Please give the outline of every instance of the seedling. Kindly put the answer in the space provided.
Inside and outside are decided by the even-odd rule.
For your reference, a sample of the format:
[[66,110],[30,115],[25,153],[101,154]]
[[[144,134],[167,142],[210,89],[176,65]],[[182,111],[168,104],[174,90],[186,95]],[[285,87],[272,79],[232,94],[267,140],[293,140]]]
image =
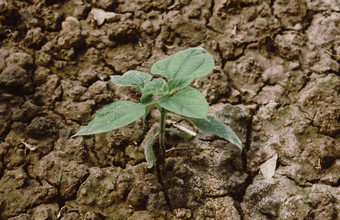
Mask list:
[[[206,132],[214,134],[223,138],[235,145],[242,151],[242,144],[240,140],[230,127],[221,122],[214,117],[208,114],[209,105],[202,94],[198,91],[190,86],[194,79],[203,77],[212,73],[215,64],[212,55],[208,54],[204,48],[191,48],[179,52],[155,63],[150,70],[153,75],[159,75],[163,78],[156,78],[152,80],[153,76],[147,73],[135,70],[129,71],[121,76],[111,76],[111,81],[115,84],[121,86],[131,86],[137,89],[141,94],[140,103],[136,103],[128,101],[116,101],[98,110],[94,119],[88,125],[84,127],[73,136],[96,134],[116,129],[129,124],[142,117],[146,117],[154,105],[160,112],[160,124],[159,129],[155,136],[148,138],[144,150],[148,169],[156,165],[157,173],[159,181],[163,186],[162,175],[164,171],[165,159],[165,147],[166,117],[169,115],[191,121],[200,129]],[[159,139],[159,147],[157,157],[155,155],[153,148],[153,144],[158,137]],[[169,129],[170,132],[181,134],[177,129]]]

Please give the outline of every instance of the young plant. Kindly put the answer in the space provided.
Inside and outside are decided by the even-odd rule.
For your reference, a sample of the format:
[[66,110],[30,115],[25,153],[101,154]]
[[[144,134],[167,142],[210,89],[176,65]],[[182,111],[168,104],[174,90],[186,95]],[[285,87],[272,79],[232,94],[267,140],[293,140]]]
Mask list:
[[[208,110],[209,106],[203,95],[199,91],[189,86],[194,79],[209,75],[213,71],[214,65],[213,57],[202,48],[191,48],[179,52],[155,63],[150,70],[152,74],[161,76],[164,78],[157,78],[152,80],[153,75],[139,71],[132,70],[127,72],[121,76],[111,76],[111,81],[115,84],[121,86],[131,86],[137,89],[141,94],[140,103],[136,103],[128,101],[116,101],[98,110],[94,119],[88,125],[84,127],[73,136],[96,134],[116,129],[129,124],[142,117],[146,117],[152,107],[156,106],[160,112],[160,124],[159,129],[156,135],[148,139],[144,150],[148,168],[152,168],[156,164],[158,178],[163,186],[162,176],[165,162],[165,147],[166,117],[169,115],[191,121],[200,129],[206,132],[214,134],[223,138],[235,145],[242,151],[242,143],[230,127],[221,122],[214,117],[208,114]],[[153,144],[157,137],[159,138],[159,148],[157,158],[153,150]],[[175,129],[169,130],[176,133],[179,132]]]

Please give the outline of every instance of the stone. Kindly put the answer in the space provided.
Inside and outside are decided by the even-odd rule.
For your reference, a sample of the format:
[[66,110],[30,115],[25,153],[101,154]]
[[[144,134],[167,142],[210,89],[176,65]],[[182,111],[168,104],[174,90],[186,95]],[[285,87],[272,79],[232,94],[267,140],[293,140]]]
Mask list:
[[104,216],[99,213],[93,212],[94,211],[90,211],[86,213],[85,212],[84,219],[85,220],[103,220],[104,218]]
[[28,135],[32,136],[30,137],[38,138],[41,136],[51,136],[56,135],[57,132],[56,127],[56,123],[52,118],[48,117],[41,117],[37,116],[39,117],[35,117],[26,128]]
[[95,81],[97,78],[97,73],[98,75],[97,71],[94,70],[96,69],[88,69],[80,71],[78,75],[78,79],[84,84],[86,85],[90,84],[90,83]]
[[141,24],[141,28],[146,34],[151,35],[153,32],[154,34],[154,27],[151,21],[149,20],[147,20]]
[[33,79],[34,83],[38,86],[42,85],[40,84],[46,83],[48,78],[51,74],[51,70],[47,68],[42,66],[38,66],[34,72]]
[[9,65],[0,75],[0,86],[2,86],[12,93],[29,93],[33,92],[33,86],[29,76],[26,70],[16,65]]
[[108,21],[118,21],[120,17],[119,15],[113,12],[107,12],[101,9],[93,8],[90,13],[99,26],[103,24],[105,20]]
[[176,209],[173,212],[176,217],[176,218],[189,219],[192,217],[192,213],[190,209],[180,208]]
[[320,77],[314,74],[311,78],[310,82],[301,90],[298,100],[298,102],[301,107],[301,109],[307,113],[311,119],[313,119],[315,124],[320,127],[321,132],[332,136],[338,133],[340,129],[340,126],[338,120],[340,116],[340,102],[338,96],[339,91],[338,87],[340,83],[340,78],[334,74],[329,74],[325,77]]
[[122,184],[126,182],[124,181],[129,181],[129,179],[124,180],[123,178],[121,181],[120,177],[126,175],[125,172],[122,172],[122,169],[118,167],[110,167],[106,168],[100,168],[105,175],[98,180],[94,174],[90,174],[80,187],[79,186],[77,200],[78,204],[90,206],[96,205],[100,205],[101,207],[106,208],[110,206],[120,202],[124,197],[131,189],[132,185]]
[[70,99],[73,101],[79,101],[80,97],[87,91],[87,88],[83,87],[80,82],[76,81],[66,80],[62,80],[61,83],[61,87],[64,94],[63,99]]
[[231,89],[229,85],[228,84],[228,77],[223,70],[219,67],[217,67],[213,74],[203,78],[197,79],[194,82],[194,87],[203,94],[208,102],[208,103],[212,104],[217,102],[220,98],[224,97],[224,99],[230,98],[229,94]]
[[222,54],[222,58],[225,60],[226,60],[230,59],[234,57],[234,52],[235,48],[233,42],[229,40],[231,39],[226,38],[222,38],[218,43],[218,47],[220,50]]
[[17,169],[5,171],[0,181],[0,193],[4,196],[1,198],[2,202],[3,212],[1,212],[0,217],[5,218],[18,215],[24,212],[32,206],[36,206],[42,203],[48,203],[52,199],[58,194],[58,190],[54,187],[45,181],[38,183],[37,181],[30,179],[29,181],[28,175],[20,168]]
[[[194,213],[195,219],[207,219],[207,215],[208,216],[212,219],[234,220],[240,220],[241,218],[240,213],[237,211],[235,202],[232,198],[228,196],[223,196],[225,197],[211,198],[206,198],[203,203],[203,205],[198,208]],[[186,219],[188,218],[183,218]]]
[[292,31],[288,31],[281,34],[282,35],[277,35],[275,39],[275,43],[281,56],[282,57],[291,60],[293,59],[298,60],[301,53],[301,51],[304,45],[305,40],[303,35],[297,33]]
[[112,11],[117,5],[119,1],[115,0],[98,0],[94,2],[96,3],[95,4],[96,6],[105,10]]
[[45,30],[56,32],[54,31],[59,31],[61,28],[61,24],[64,18],[64,17],[63,13],[59,12],[60,11],[53,10],[49,7],[42,7],[42,10],[41,15],[43,26],[47,29]]
[[340,35],[340,31],[337,25],[340,21],[340,17],[339,13],[332,13],[328,16],[325,16],[319,13],[314,16],[311,24],[306,31],[307,36],[309,41],[313,44],[319,46],[327,44],[332,42],[337,38],[335,37]]
[[262,74],[264,71],[264,65],[262,61],[255,58],[259,57],[251,52],[250,52],[236,61],[230,61],[225,64],[224,70],[232,81],[238,90],[245,94],[242,95],[243,99],[250,100],[256,96],[261,87],[265,84],[262,81]]
[[6,67],[6,58],[8,57],[9,53],[8,51],[4,49],[0,49],[0,72],[2,72]]
[[[60,81],[58,76],[54,75],[51,75],[47,76],[47,81],[36,88],[36,92],[34,95],[34,99],[37,104],[42,105],[47,105],[47,106],[51,105],[60,97],[61,97],[62,92],[61,87],[59,84]],[[44,78],[46,77],[44,76],[40,76]]]
[[[129,19],[123,20],[123,17],[120,22],[114,23],[110,23],[110,27],[107,32],[107,34],[110,40],[117,43],[117,42],[122,43],[135,43],[138,39],[138,33],[137,29],[138,29],[137,25],[134,23]],[[125,45],[120,45],[123,46]]]
[[340,10],[340,6],[338,2],[337,1],[321,0],[307,0],[306,3],[310,11],[311,9],[313,12],[317,12],[330,11],[335,11],[339,12]]
[[147,196],[143,194],[143,193],[138,187],[134,187],[129,193],[127,199],[127,203],[132,206],[135,210],[141,210],[145,209],[146,204],[147,200]]
[[27,35],[26,33],[25,41],[28,46],[29,47],[35,49],[40,49],[41,47],[44,43],[46,39],[44,33],[43,33],[41,28],[40,27],[36,27],[38,28],[35,28],[28,30]]
[[38,64],[43,66],[47,66],[51,64],[52,62],[52,56],[49,54],[42,51],[41,50],[38,54],[38,56],[36,62]]
[[33,103],[33,100],[27,100],[24,104],[20,106],[20,109],[13,111],[13,113],[11,119],[15,121],[21,121],[26,122],[30,121],[33,117],[35,117],[38,112],[39,109],[38,106]]
[[65,100],[67,101],[57,102],[55,105],[55,111],[63,115],[68,119],[79,121],[81,119],[86,121],[90,121],[92,114],[92,107],[93,107],[95,103],[93,100],[89,100],[82,102],[74,102],[70,100]]
[[[104,53],[103,56],[105,60],[105,62],[111,65],[115,68],[116,73],[120,73],[122,74],[129,70],[133,69],[144,62],[147,57],[149,57],[150,53],[151,53],[151,49],[146,45],[141,46],[136,43],[129,43],[125,44],[122,44],[116,48],[112,49],[113,48],[106,48]],[[115,34],[118,38],[123,37],[123,38],[127,38],[129,37],[124,34],[123,36],[119,36],[119,37]],[[129,35],[129,33],[125,34]],[[127,31],[130,32],[130,30]]]
[[335,57],[330,55],[328,50],[324,51],[320,50],[320,52],[321,54],[317,57],[316,58],[310,67],[311,71],[319,73],[325,73],[332,72],[336,73],[340,71],[340,65],[337,61],[332,58]]
[[65,49],[69,50],[69,49],[74,47],[78,48],[81,44],[82,41],[80,25],[79,21],[76,18],[69,16],[62,23],[62,30],[59,34],[57,38],[57,45],[59,49]]
[[126,219],[129,220],[154,220],[154,219],[148,211],[137,211],[133,213],[133,215]]
[[143,11],[147,11],[151,9],[151,8],[159,10],[166,10],[169,5],[170,7],[171,1],[172,0],[156,1],[145,1],[133,0],[129,2],[119,2],[115,11],[119,13],[134,12]]
[[31,218],[36,219],[56,219],[59,209],[59,205],[56,203],[53,203],[49,204],[42,204],[34,208],[32,212]]
[[90,99],[94,100],[97,103],[108,103],[113,102],[113,98],[114,94],[113,84],[109,81],[103,81],[99,80],[90,85],[86,90],[82,91],[84,92],[82,96],[79,98],[82,102],[83,101]]
[[254,180],[252,184],[248,186],[241,206],[242,213],[246,215],[251,217],[256,213],[260,215],[278,216],[281,204],[289,198],[289,197],[294,196],[298,193],[299,189],[294,182],[285,177],[280,176],[275,179],[275,183],[269,183],[262,177],[257,176]]
[[12,64],[20,67],[25,69],[30,72],[29,70],[31,70],[34,62],[33,58],[30,54],[23,52],[14,52],[16,53],[11,53],[7,59],[6,58],[6,62],[8,66]]
[[282,0],[277,0],[279,1],[275,1],[273,5],[274,13],[275,16],[279,17],[283,25],[287,28],[292,28],[299,23],[302,23],[307,14],[307,6],[305,1],[303,0],[288,0],[290,1]]
[[284,103],[288,101],[286,100],[285,99],[284,94],[285,90],[283,87],[277,84],[273,86],[269,86],[269,85],[262,88],[262,90],[254,99],[257,103],[262,104],[267,104],[271,102],[275,102]]
[[53,151],[45,156],[36,163],[34,165],[32,169],[32,175],[38,178],[42,181],[47,181],[54,185],[58,187],[60,195],[63,199],[67,200],[75,197],[79,186],[85,179],[89,175],[88,167],[83,164],[79,164],[75,161],[69,161],[65,159],[66,153],[59,151]]
[[31,11],[28,9],[22,9],[24,10],[20,11],[20,15],[21,19],[22,19],[28,28],[37,26],[39,22],[37,18],[33,18],[35,17],[33,16]]

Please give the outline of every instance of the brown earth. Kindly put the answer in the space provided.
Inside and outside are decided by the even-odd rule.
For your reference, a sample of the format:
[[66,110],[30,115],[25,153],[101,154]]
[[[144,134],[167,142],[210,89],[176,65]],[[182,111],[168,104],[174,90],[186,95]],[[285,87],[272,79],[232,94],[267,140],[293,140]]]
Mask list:
[[[340,219],[340,2],[336,0],[172,0],[157,1],[137,0],[68,0],[0,0],[0,219],[45,219],[126,219],[133,220],[166,219]],[[236,131],[245,146],[242,154],[235,146],[215,136],[200,132],[196,138],[188,141],[169,135],[165,182],[174,211],[170,211],[166,203],[163,190],[154,171],[147,169],[141,144],[145,136],[159,116],[155,111],[147,121],[140,120],[124,128],[103,134],[73,138],[69,137],[89,122],[98,108],[118,99],[138,101],[138,91],[116,86],[109,81],[109,76],[134,69],[148,72],[154,62],[183,49],[197,46],[203,47],[214,56],[216,66],[212,75],[195,81],[192,85],[203,93],[211,105],[210,111]],[[276,169],[273,178],[264,177],[268,173],[261,168],[269,164],[269,168]]]

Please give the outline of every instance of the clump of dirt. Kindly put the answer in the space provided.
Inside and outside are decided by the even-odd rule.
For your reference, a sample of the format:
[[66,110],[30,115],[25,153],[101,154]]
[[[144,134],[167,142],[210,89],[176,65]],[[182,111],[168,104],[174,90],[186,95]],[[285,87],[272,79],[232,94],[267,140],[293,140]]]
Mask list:
[[[339,171],[340,167],[340,37],[340,5],[334,1],[315,0],[238,1],[190,0],[158,1],[136,0],[127,1],[117,0],[24,1],[0,0],[0,219],[130,219],[340,219]],[[109,75],[120,75],[129,70],[135,69],[148,72],[154,62],[188,47],[203,47],[213,55],[216,63],[213,74],[205,78],[196,80],[192,85],[204,95],[211,105],[210,113],[232,127],[243,143],[243,151],[218,137],[199,131],[197,137],[187,140],[168,135],[165,184],[173,210],[169,209],[163,186],[158,182],[156,172],[147,169],[142,144],[145,136],[159,116],[154,110],[147,120],[140,120],[123,128],[102,134],[73,138],[69,138],[93,118],[97,109],[116,100],[138,101],[138,92],[134,89],[115,86],[109,80]],[[275,171],[270,179],[261,167],[277,156],[271,168]]]

